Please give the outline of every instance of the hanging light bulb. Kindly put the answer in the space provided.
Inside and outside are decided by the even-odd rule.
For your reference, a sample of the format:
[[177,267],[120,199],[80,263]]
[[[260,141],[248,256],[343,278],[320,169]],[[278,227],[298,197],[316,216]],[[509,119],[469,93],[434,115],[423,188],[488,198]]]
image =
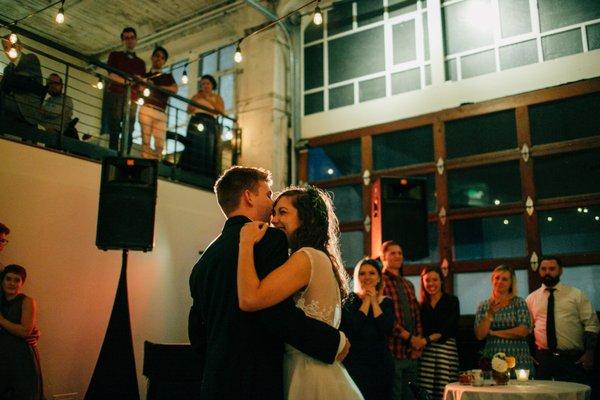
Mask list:
[[183,74],[181,78],[181,80],[183,84],[187,84],[189,81],[188,74],[187,76],[187,71],[188,70],[184,69]]
[[313,23],[318,26],[319,24],[320,26],[323,22],[323,18],[322,13],[317,1],[317,5],[315,8],[313,16]]
[[199,132],[203,132],[205,128],[204,124],[201,122],[197,124],[197,129]]
[[63,2],[60,7],[58,12],[55,18],[55,20],[58,24],[62,24],[63,23],[65,18],[64,13],[64,7],[63,9],[64,2]]
[[240,46],[241,42],[241,39],[237,44],[236,50],[234,56],[234,61],[237,63],[241,63],[243,59]]
[[97,81],[96,87],[97,89],[102,90],[104,86],[104,84],[101,77],[100,79],[99,77],[98,83]]
[[18,40],[18,38],[17,36],[14,32],[10,34],[9,39],[10,43],[12,44],[16,44]]
[[139,106],[143,106],[144,104],[144,99],[140,97],[140,98],[137,99],[136,102]]
[[15,47],[11,47],[7,54],[10,59],[16,59],[18,56],[18,52],[16,48]]
[[151,92],[149,88],[145,88],[143,91],[143,96],[146,97],[150,96]]

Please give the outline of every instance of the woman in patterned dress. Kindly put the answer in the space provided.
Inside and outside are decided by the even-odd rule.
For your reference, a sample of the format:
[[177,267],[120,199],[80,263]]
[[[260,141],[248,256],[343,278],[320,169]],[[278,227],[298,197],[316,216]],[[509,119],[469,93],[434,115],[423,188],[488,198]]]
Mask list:
[[444,283],[441,269],[436,266],[424,267],[421,273],[421,295],[420,304],[424,338],[426,342],[420,361],[419,370],[419,385],[430,393],[432,399],[442,400],[446,384],[456,381],[458,377],[459,361],[456,343],[460,314],[459,301],[457,297],[444,292]]
[[517,296],[517,283],[514,271],[510,266],[500,265],[493,270],[491,279],[492,287],[492,296],[478,305],[475,321],[475,334],[478,340],[486,340],[485,346],[483,350],[483,356],[489,359],[497,352],[502,352],[509,356],[516,357],[516,368],[533,370],[533,365],[528,343],[526,339],[532,328],[530,316],[525,300]]
[[[285,233],[292,252],[289,260],[259,281],[254,264],[254,244],[261,240],[269,225],[263,222],[249,222],[240,231],[237,281],[239,306],[243,311],[255,311],[270,307],[293,295],[297,307],[303,310],[306,315],[338,328],[341,320],[341,300],[348,294],[348,280],[339,256],[339,223],[334,213],[330,197],[323,191],[311,186],[307,188],[290,188],[283,191],[274,202],[273,225]],[[284,398],[291,400],[309,399],[316,400],[342,399],[347,400],[363,399],[361,393],[341,363],[325,364],[301,352],[287,344],[284,359]]]

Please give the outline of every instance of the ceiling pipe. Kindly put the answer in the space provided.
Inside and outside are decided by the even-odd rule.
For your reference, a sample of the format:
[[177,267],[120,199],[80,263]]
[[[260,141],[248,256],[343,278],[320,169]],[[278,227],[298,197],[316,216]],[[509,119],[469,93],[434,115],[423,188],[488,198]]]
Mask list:
[[[296,50],[293,44],[289,27],[285,21],[278,21],[277,25],[281,28],[285,36],[288,48],[289,67],[288,82],[289,97],[291,98],[291,105],[289,108],[289,113],[291,122],[292,136],[292,146],[288,150],[288,156],[290,160],[290,176],[287,180],[292,184],[296,184],[297,178],[297,164],[295,147],[300,138],[298,110],[299,110],[298,91],[300,86],[299,81],[299,67],[295,61],[297,57]],[[280,18],[272,11],[256,0],[245,0],[245,2],[267,17],[270,21],[275,21]]]

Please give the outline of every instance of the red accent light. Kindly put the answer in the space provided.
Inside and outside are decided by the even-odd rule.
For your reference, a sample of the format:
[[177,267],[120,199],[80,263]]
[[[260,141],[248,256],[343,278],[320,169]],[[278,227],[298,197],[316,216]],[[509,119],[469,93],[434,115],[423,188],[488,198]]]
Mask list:
[[406,185],[408,184],[408,180],[403,178],[403,179],[400,180],[400,184],[402,185]]
[[130,167],[135,165],[135,160],[131,159],[127,159],[126,161],[126,165]]

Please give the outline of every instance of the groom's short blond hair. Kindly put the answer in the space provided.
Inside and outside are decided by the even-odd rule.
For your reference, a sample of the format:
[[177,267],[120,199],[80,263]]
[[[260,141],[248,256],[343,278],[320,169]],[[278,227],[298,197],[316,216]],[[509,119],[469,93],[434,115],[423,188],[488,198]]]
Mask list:
[[224,214],[228,215],[238,209],[242,195],[245,190],[251,190],[254,194],[258,193],[258,186],[260,182],[265,182],[270,186],[272,182],[271,171],[258,167],[253,167],[233,166],[228,169],[219,177],[214,186],[214,191],[216,195],[218,203]]

